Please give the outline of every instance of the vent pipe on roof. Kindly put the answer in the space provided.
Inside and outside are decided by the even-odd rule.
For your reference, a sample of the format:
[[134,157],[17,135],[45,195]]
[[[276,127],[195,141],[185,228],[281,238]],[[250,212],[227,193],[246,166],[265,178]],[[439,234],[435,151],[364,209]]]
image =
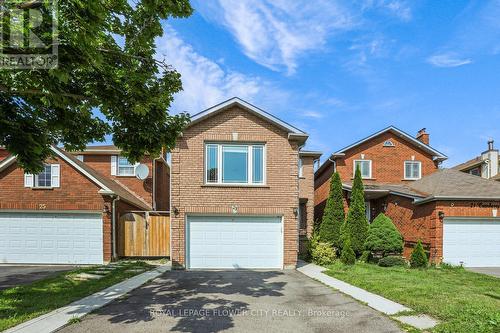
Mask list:
[[494,150],[494,140],[492,139],[491,138],[488,142],[488,149],[489,151]]

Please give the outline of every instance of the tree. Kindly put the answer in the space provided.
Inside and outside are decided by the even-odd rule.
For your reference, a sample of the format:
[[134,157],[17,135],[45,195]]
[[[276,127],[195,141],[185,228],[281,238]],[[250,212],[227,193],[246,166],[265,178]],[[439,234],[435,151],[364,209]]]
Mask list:
[[422,244],[420,240],[419,239],[411,254],[410,259],[410,266],[413,268],[426,268],[428,264],[428,259],[426,254],[423,248]]
[[364,245],[367,235],[368,227],[369,227],[365,212],[364,194],[364,190],[361,175],[359,168],[356,168],[355,175],[352,187],[351,198],[347,217],[341,231],[343,240],[348,237],[351,241],[352,248],[357,255],[360,256],[364,249]]
[[341,257],[340,258],[341,262],[347,265],[351,265],[355,264],[355,261],[356,257],[354,251],[351,246],[351,241],[349,237],[347,237],[344,242],[341,253]]
[[[50,145],[62,144],[69,150],[83,149],[89,141],[104,141],[105,135],[112,134],[114,144],[123,149],[125,155],[132,162],[138,161],[146,152],[158,155],[163,147],[171,148],[189,120],[187,114],[169,115],[168,110],[173,100],[173,95],[182,89],[180,74],[162,60],[156,60],[155,39],[163,34],[161,20],[173,17],[188,17],[193,11],[188,0],[138,0],[132,2],[125,0],[84,1],[74,0],[58,1],[58,23],[57,41],[45,23],[31,30],[50,48],[58,45],[58,66],[51,69],[0,69],[0,144],[17,156],[17,162],[28,172],[41,172],[43,161],[51,154]],[[35,0],[18,0],[2,3],[2,12],[7,13],[11,8],[36,10],[40,12],[44,22],[48,22],[53,12],[49,1]],[[12,49],[8,40],[2,39],[2,53],[17,54],[29,51],[28,46]],[[2,15],[0,22],[2,31],[16,30],[9,15]],[[29,27],[25,25],[23,33],[28,37]],[[97,117],[97,108],[103,116]]]
[[320,237],[322,241],[331,243],[335,248],[340,248],[342,244],[340,240],[340,229],[345,220],[345,215],[344,211],[342,183],[338,172],[335,172],[330,183],[330,191],[327,200],[320,228]]
[[374,252],[381,252],[384,256],[389,253],[395,253],[400,254],[403,250],[403,240],[401,235],[393,223],[391,219],[382,213],[380,213],[369,226],[367,237],[365,243],[365,249]]

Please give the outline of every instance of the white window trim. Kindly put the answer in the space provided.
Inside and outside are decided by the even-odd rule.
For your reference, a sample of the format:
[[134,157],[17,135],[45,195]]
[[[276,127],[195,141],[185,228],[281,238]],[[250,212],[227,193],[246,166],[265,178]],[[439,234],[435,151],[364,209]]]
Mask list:
[[[422,165],[421,161],[417,161],[412,160],[408,161],[404,161],[404,179],[407,180],[417,180],[421,179],[422,173]],[[406,172],[406,167],[407,163],[410,163],[415,164],[415,163],[419,165],[419,173],[418,178],[411,177],[407,177]]]
[[[118,156],[116,162],[116,176],[121,177],[135,177],[136,175],[136,167],[140,164],[138,163],[134,164],[130,164],[133,168],[133,173],[124,174],[120,174],[120,159],[126,159],[126,157],[122,156]],[[125,167],[125,166],[122,168],[129,168],[129,166]],[[128,160],[127,160],[128,164],[129,163]]]
[[[207,185],[236,186],[265,186],[267,182],[267,174],[266,170],[267,160],[267,149],[265,144],[227,143],[221,143],[212,142],[208,143],[205,143],[204,156],[204,165],[203,169],[204,175],[204,184]],[[248,182],[234,183],[236,182],[227,183],[223,182],[223,153],[223,146],[245,146],[248,148],[247,153],[247,170],[248,174],[247,178]],[[263,148],[263,178],[262,182],[256,183],[253,182],[253,146],[258,146]],[[208,150],[209,146],[217,146],[217,182],[209,182],[207,178]]]
[[368,162],[369,164],[369,176],[367,177],[363,176],[363,174],[361,174],[362,179],[371,179],[372,177],[372,160],[361,159],[357,159],[353,161],[353,178],[354,178],[356,170],[356,162]]

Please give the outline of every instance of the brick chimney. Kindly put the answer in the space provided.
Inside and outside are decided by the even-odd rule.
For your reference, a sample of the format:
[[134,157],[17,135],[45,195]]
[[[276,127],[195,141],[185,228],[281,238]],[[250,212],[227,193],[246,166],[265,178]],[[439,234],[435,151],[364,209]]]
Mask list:
[[429,140],[429,135],[430,134],[426,133],[426,128],[422,128],[422,129],[418,131],[416,138],[418,140],[427,145],[429,145],[430,139]]

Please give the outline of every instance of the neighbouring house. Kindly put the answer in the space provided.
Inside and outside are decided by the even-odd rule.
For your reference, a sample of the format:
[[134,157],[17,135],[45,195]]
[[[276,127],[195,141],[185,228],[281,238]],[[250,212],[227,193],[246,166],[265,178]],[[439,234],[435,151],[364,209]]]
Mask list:
[[17,165],[15,156],[9,155],[0,162],[0,263],[49,264],[100,264],[111,260],[117,256],[116,249],[117,242],[116,227],[120,215],[133,211],[169,210],[169,167],[163,157],[153,158],[146,156],[141,163],[146,165],[151,172],[147,175],[143,174],[141,180],[136,177],[136,165],[131,164],[121,156],[121,150],[113,146],[91,146],[83,151],[69,153],[58,147],[52,147],[53,156],[45,162],[44,172],[36,175],[27,174]]
[[494,141],[489,139],[488,144],[488,149],[480,154],[481,155],[474,158],[470,160],[453,167],[453,169],[467,173],[484,178],[489,179],[500,181],[500,155],[498,149],[494,149]]
[[301,150],[308,137],[306,133],[278,118],[238,98],[233,98],[192,116],[190,123],[183,132],[171,154],[171,258],[175,268],[287,268],[296,267],[300,236],[310,234],[313,220],[313,163],[320,157],[321,153]]
[[10,155],[9,153],[4,147],[0,146],[0,162],[5,158]]
[[333,172],[338,171],[342,180],[345,196],[345,206],[347,210],[355,168],[359,166],[365,187],[365,203],[367,218],[370,223],[380,212],[384,213],[392,219],[404,238],[404,254],[407,258],[417,241],[422,240],[432,262],[446,262],[471,266],[500,266],[500,219],[498,213],[500,206],[500,183],[448,169],[440,169],[440,163],[448,158],[430,145],[428,134],[424,128],[414,137],[393,126],[390,126],[332,154],[315,173],[315,218],[321,220],[328,194],[330,181]]

